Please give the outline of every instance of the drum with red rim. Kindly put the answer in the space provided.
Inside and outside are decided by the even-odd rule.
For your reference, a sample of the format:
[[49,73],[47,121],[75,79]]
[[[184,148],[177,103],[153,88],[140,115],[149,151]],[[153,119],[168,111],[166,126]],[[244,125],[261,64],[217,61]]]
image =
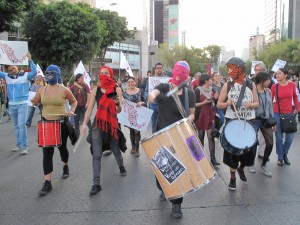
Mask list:
[[58,147],[62,144],[61,137],[61,121],[39,121],[38,124],[38,146],[41,147]]

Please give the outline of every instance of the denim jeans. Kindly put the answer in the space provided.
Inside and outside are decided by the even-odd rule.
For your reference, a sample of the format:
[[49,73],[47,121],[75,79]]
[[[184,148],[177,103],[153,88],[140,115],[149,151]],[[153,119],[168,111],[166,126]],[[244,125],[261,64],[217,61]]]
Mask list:
[[158,104],[156,103],[152,103],[149,108],[153,110],[153,113],[151,118],[152,126],[152,133],[155,133],[157,131],[157,127],[158,113]]
[[216,107],[215,106],[215,111],[217,115],[218,113],[220,120],[220,122],[221,126],[222,126],[225,120],[225,118],[223,110]]
[[283,141],[283,132],[281,131],[280,120],[280,116],[278,113],[274,113],[274,117],[275,117],[277,121],[276,128],[275,136],[276,138],[276,151],[278,156],[278,160],[282,160],[283,159],[283,155],[285,154],[287,155],[291,145],[294,137],[294,133],[285,133],[285,138]]
[[9,105],[9,109],[10,115],[14,125],[16,137],[16,145],[21,147],[22,150],[27,149],[28,147],[27,126],[26,128],[27,107],[27,103],[23,104],[15,105]]
[[35,107],[33,106],[28,106],[28,114],[26,124],[27,126],[31,126],[33,116],[35,111]]

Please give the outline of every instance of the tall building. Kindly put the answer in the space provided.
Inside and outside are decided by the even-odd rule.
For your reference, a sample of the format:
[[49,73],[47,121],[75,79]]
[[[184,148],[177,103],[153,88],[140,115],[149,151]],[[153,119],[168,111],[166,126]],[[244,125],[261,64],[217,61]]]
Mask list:
[[268,43],[274,43],[276,40],[276,24],[277,6],[277,0],[265,0],[265,42]]
[[252,60],[250,61],[255,60],[255,55],[259,50],[263,49],[263,48],[265,44],[265,35],[257,33],[258,34],[250,36],[249,43],[249,59]]
[[265,28],[266,44],[275,42],[280,40],[291,39],[295,40],[300,38],[300,0],[265,0]]
[[150,43],[156,43],[156,40],[160,44],[164,43],[168,43],[170,47],[173,47],[174,45],[179,43],[179,9],[178,0],[150,0],[150,14],[149,18],[150,32]]

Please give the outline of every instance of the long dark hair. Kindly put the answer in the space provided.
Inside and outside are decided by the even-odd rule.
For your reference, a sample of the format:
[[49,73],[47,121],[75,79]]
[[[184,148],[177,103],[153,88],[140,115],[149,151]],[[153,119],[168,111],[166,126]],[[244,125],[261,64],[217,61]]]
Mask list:
[[201,86],[205,84],[205,81],[207,81],[213,78],[209,75],[207,74],[201,74],[201,76],[199,78],[199,85]]
[[271,80],[271,75],[269,73],[265,72],[260,72],[256,75],[255,80],[255,84],[258,84],[263,83],[268,80]]

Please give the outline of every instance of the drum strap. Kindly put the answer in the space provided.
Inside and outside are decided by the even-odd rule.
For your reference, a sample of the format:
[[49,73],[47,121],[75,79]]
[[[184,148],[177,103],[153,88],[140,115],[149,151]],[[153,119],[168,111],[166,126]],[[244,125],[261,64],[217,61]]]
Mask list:
[[242,103],[243,97],[244,99],[244,95],[246,88],[246,82],[248,81],[244,82],[242,88],[241,89],[241,93],[240,91],[239,97],[237,101],[236,106],[236,107],[238,111]]
[[[183,107],[181,102],[177,94],[176,93],[171,96],[174,98],[174,99],[178,109],[183,118],[185,118],[186,113],[184,108]],[[170,90],[174,89],[173,88],[173,87],[170,83],[169,86]],[[183,92],[184,94],[184,91]]]

